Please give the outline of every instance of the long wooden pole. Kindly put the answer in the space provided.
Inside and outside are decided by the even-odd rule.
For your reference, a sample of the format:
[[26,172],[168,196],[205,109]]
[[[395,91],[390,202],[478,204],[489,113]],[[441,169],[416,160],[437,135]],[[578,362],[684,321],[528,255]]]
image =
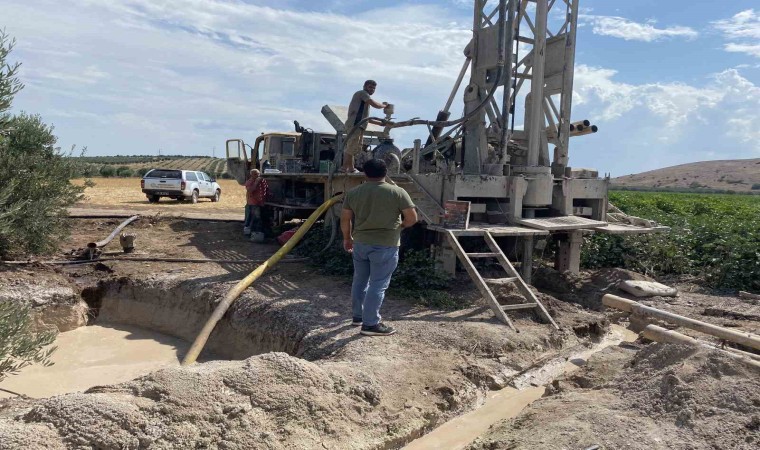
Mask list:
[[721,327],[665,311],[643,305],[637,302],[613,295],[608,294],[602,297],[602,303],[607,306],[631,313],[642,318],[647,318],[652,317],[692,329],[753,348],[760,351],[760,336],[747,332],[740,332]]
[[648,324],[641,333],[643,337],[652,341],[667,343],[682,344],[693,346],[699,346],[720,352],[733,359],[739,360],[753,367],[760,369],[760,362],[746,356],[717,348],[693,338],[674,331],[663,328],[652,324]]

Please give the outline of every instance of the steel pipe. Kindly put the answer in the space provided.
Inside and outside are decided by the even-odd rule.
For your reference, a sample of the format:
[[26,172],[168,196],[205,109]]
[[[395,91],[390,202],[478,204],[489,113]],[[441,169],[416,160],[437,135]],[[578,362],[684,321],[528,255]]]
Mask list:
[[733,359],[739,360],[753,367],[760,369],[760,362],[747,356],[720,349],[683,334],[651,324],[645,327],[641,334],[644,338],[657,342],[677,344],[687,345],[697,347],[697,346],[720,352],[725,355]]
[[602,299],[602,303],[606,306],[614,308],[631,313],[643,319],[650,318],[654,318],[662,320],[707,334],[740,344],[753,349],[760,350],[760,336],[747,332],[739,332],[714,325],[658,309],[646,306],[635,301],[630,300],[610,294],[605,294]]

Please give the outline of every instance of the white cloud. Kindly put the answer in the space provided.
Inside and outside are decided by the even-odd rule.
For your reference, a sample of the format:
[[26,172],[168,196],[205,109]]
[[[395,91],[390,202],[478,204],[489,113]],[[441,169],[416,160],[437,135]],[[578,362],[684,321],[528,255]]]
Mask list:
[[760,39],[760,15],[753,10],[749,9],[736,14],[729,19],[725,19],[713,22],[714,26],[719,30],[723,32],[726,38],[731,39]]
[[723,19],[712,23],[715,29],[723,33],[724,38],[729,42],[725,43],[724,49],[729,52],[745,53],[760,59],[760,13],[756,13],[753,9],[749,9],[736,14],[729,19]]
[[609,16],[583,15],[579,17],[579,22],[584,22],[592,25],[592,30],[595,34],[621,38],[625,40],[631,40],[647,42],[657,41],[666,38],[673,38],[677,37],[689,39],[695,39],[697,36],[697,32],[691,28],[682,26],[674,26],[663,28],[658,28],[654,27],[655,21],[651,21],[646,23],[637,23],[621,17]]
[[586,106],[595,115],[594,120],[609,121],[625,121],[628,116],[639,116],[645,111],[651,118],[652,125],[657,127],[659,141],[674,143],[692,126],[704,127],[711,133],[735,139],[748,146],[755,153],[760,154],[760,133],[753,124],[760,123],[760,87],[740,75],[736,69],[729,69],[712,76],[710,82],[703,87],[696,87],[681,83],[649,83],[636,85],[614,81],[616,71],[580,65],[576,69],[574,92],[574,106]]
[[[221,0],[128,0],[12,0],[3,4],[8,32],[19,40],[12,57],[23,61],[22,76],[27,88],[17,97],[15,108],[40,113],[55,124],[63,148],[75,143],[88,146],[92,154],[141,154],[162,148],[164,153],[209,154],[212,147],[221,148],[225,139],[242,137],[250,141],[262,131],[290,130],[294,119],[311,128],[326,131],[330,128],[319,112],[323,104],[345,104],[366,77],[379,80],[377,100],[394,102],[398,118],[433,118],[446,100],[463,61],[462,50],[471,37],[468,15],[448,3],[379,8],[354,15],[286,9],[292,2],[245,2]],[[656,131],[657,139],[676,144],[685,139],[695,124],[719,124],[710,134],[722,136],[730,149],[756,148],[760,141],[744,123],[760,123],[759,106],[745,97],[758,88],[734,71],[724,72],[703,86],[675,83],[638,84],[634,81],[620,82],[614,70],[583,65],[581,48],[576,69],[574,112],[581,111],[607,129],[635,118]],[[425,127],[394,131],[399,146],[410,145],[413,139],[426,137]],[[640,134],[615,134],[615,144],[639,140]],[[457,95],[453,108],[455,117],[463,104]],[[584,142],[603,141],[603,133]],[[664,36],[650,24],[658,39]]]

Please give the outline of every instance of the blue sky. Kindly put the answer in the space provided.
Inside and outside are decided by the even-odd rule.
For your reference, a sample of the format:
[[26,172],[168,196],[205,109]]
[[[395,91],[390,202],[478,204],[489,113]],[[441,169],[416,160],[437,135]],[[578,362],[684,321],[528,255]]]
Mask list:
[[[222,155],[225,138],[253,139],[263,131],[290,131],[294,119],[311,128],[329,130],[319,111],[323,104],[345,104],[367,77],[379,81],[375,99],[395,103],[397,118],[432,118],[444,104],[463,61],[462,50],[470,38],[472,0],[411,0],[407,1],[327,0],[234,1],[210,0],[4,0],[0,26],[18,40],[11,59],[22,62],[21,79],[27,86],[17,97],[13,109],[41,114],[44,120],[55,125],[61,147],[86,146],[88,155],[153,154]],[[571,141],[570,166],[592,167],[615,176],[693,161],[760,157],[760,6],[756,1],[704,2],[677,0],[581,0],[573,110],[573,119],[590,118],[601,131]],[[394,134],[401,147],[426,133],[425,129],[405,129]]]

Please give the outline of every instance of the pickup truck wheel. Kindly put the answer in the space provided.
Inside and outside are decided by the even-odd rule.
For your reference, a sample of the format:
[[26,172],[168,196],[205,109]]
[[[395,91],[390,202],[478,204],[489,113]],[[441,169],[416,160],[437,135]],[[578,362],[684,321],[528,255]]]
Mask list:
[[194,190],[190,198],[190,200],[192,204],[196,204],[198,201],[199,196],[199,192],[198,190]]
[[154,195],[150,195],[148,196],[147,196],[149,203],[158,203],[160,198],[160,196]]
[[211,197],[211,201],[213,202],[217,202],[220,200],[221,192],[219,189],[217,189],[213,197]]

